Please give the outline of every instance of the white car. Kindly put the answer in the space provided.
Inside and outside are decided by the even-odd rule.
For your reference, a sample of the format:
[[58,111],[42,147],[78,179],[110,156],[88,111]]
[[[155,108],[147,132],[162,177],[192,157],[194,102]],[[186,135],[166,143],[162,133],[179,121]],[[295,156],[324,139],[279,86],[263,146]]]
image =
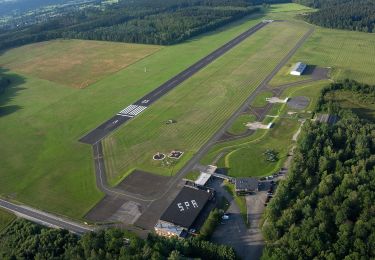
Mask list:
[[229,218],[229,216],[224,214],[222,217],[223,220],[228,220]]

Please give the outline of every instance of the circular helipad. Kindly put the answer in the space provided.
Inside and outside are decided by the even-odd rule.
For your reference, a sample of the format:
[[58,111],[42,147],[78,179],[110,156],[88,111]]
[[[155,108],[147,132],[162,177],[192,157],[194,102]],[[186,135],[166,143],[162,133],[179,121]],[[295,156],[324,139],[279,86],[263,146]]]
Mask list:
[[307,97],[303,96],[297,96],[299,97],[294,97],[289,99],[287,103],[288,107],[293,108],[291,109],[296,109],[300,110],[304,109],[309,105],[310,101],[311,100]]

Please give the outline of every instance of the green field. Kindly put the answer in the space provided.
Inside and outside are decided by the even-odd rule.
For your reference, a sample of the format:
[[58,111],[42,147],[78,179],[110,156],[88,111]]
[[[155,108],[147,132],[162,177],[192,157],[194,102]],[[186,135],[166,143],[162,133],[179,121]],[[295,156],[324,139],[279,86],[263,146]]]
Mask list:
[[0,59],[0,66],[15,72],[43,79],[77,88],[83,88],[113,73],[125,68],[138,61],[154,53],[162,48],[161,46],[119,43],[98,41],[70,40],[55,40],[51,41],[27,45],[19,48],[9,50],[1,54]]
[[249,114],[243,114],[239,116],[228,130],[228,131],[230,134],[239,135],[246,133],[246,132],[248,128],[246,126],[247,123],[255,121],[256,118],[255,115]]
[[[75,59],[78,51],[72,41],[59,41],[16,48],[0,56],[0,66],[8,68],[6,72],[12,79],[12,85],[5,93],[0,95],[1,154],[0,161],[0,196],[6,196],[29,205],[75,218],[81,218],[104,196],[96,188],[93,165],[91,146],[78,143],[78,139],[120,110],[138,99],[212,51],[263,19],[259,16],[244,19],[215,31],[192,39],[184,43],[168,47],[120,44],[109,48],[82,50],[82,66],[76,66]],[[130,123],[126,125],[105,141],[105,155],[111,183],[116,183],[134,168],[142,169],[165,175],[175,173],[224,122],[295,43],[305,30],[305,23],[275,23],[261,30],[232,51],[174,90]],[[332,75],[335,79],[350,76],[355,79],[375,84],[374,66],[375,40],[370,34],[323,29],[317,29],[313,36],[300,50],[290,62],[301,60],[320,66],[333,66]],[[167,152],[172,149],[182,149],[185,153],[180,162],[171,170],[154,164],[150,159],[155,151]],[[216,146],[203,161],[209,161],[217,156],[216,151],[241,145],[261,139],[266,131],[257,131],[253,136]],[[294,20],[296,13],[307,9],[294,4],[272,6],[270,16]],[[107,59],[111,69],[95,77],[91,73],[99,71],[94,65]],[[162,123],[169,119],[177,119],[177,124],[167,125]],[[118,59],[115,54],[122,51],[126,58]],[[95,81],[95,83],[83,89],[79,88]],[[87,46],[91,44],[107,44],[103,43],[87,42]]]
[[[202,159],[201,164],[211,164],[214,158],[219,154],[224,154],[217,163],[218,167],[227,168],[229,175],[234,177],[255,176],[257,177],[269,175],[281,167],[286,158],[290,148],[293,143],[292,138],[300,125],[299,119],[304,118],[310,118],[312,114],[304,113],[300,113],[292,115],[286,113],[290,111],[295,112],[296,110],[291,109],[284,104],[276,104],[269,114],[274,115],[280,115],[280,118],[266,118],[268,122],[275,121],[275,126],[269,130],[257,130],[253,136],[234,141],[220,143],[212,147],[208,154]],[[328,82],[320,82],[302,86],[298,86],[285,90],[282,96],[294,97],[303,95],[310,99],[310,103],[305,110],[313,110],[320,91]],[[279,160],[276,162],[269,162],[263,153],[270,148],[277,152]]]
[[0,209],[0,233],[2,232],[4,228],[5,228],[15,219],[15,215],[12,214],[7,211]]
[[[307,30],[306,26],[302,26],[286,23],[273,23],[264,28],[251,37],[247,39],[237,47],[198,73],[150,107],[150,108],[112,135],[105,139],[104,146],[104,152],[107,169],[107,173],[110,183],[114,184],[135,169],[166,175],[175,174],[194,153],[211,137],[245,100],[297,42]],[[152,160],[153,155],[158,152],[167,153],[173,150],[179,150],[185,153],[181,161],[172,167],[165,167],[158,161]],[[168,125],[163,122],[173,118],[177,123]],[[147,129],[147,131],[140,131],[140,129]]]
[[[78,143],[79,138],[122,109],[181,71],[261,20],[248,17],[211,33],[200,36],[178,45],[166,47],[118,72],[104,78],[84,89],[75,89],[33,76],[7,71],[14,83],[0,98],[0,122],[2,133],[0,140],[2,145],[0,161],[0,176],[2,185],[0,185],[0,196],[7,196],[29,205],[75,218],[81,218],[104,196],[96,188],[91,150],[90,146]],[[23,64],[24,47],[12,50],[12,64]],[[77,67],[78,73],[85,73],[84,67]],[[11,62],[0,57],[0,64]],[[50,45],[41,43],[38,48]],[[40,53],[39,50],[32,53]]]
[[292,82],[297,80],[306,79],[307,76],[301,77],[294,77],[287,75],[291,65],[299,61],[312,65],[331,68],[330,77],[335,80],[350,78],[364,83],[375,84],[375,75],[374,71],[375,65],[375,39],[372,34],[320,28],[317,28],[312,36],[272,81],[272,85],[276,85],[283,83]]

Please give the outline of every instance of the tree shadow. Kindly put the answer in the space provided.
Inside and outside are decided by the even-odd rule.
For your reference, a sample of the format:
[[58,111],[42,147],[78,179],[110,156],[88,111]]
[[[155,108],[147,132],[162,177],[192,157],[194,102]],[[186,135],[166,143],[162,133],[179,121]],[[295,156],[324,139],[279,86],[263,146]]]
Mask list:
[[19,75],[14,73],[10,73],[8,69],[0,68],[0,77],[6,78],[5,79],[6,83],[4,86],[4,88],[0,89],[0,117],[6,116],[15,112],[21,109],[22,109],[22,107],[17,105],[7,105],[18,93],[20,91],[24,90],[25,88],[21,86],[25,83],[25,78]]

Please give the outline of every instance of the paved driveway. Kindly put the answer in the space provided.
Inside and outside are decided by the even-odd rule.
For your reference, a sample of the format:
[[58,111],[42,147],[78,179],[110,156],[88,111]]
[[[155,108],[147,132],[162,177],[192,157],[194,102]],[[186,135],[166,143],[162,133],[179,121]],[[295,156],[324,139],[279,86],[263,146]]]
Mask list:
[[240,214],[240,210],[229,193],[225,191],[218,180],[211,184],[216,189],[217,193],[227,198],[231,202],[227,212],[231,218],[222,222],[223,224],[219,225],[212,236],[212,241],[214,242],[231,246],[235,249],[237,253],[242,259],[247,260],[260,259],[264,244],[259,225],[262,214],[264,210],[264,202],[266,198],[266,192],[261,192],[255,195],[246,196],[246,200],[248,205],[248,218],[250,222],[250,228],[248,229],[245,224],[243,219]]

